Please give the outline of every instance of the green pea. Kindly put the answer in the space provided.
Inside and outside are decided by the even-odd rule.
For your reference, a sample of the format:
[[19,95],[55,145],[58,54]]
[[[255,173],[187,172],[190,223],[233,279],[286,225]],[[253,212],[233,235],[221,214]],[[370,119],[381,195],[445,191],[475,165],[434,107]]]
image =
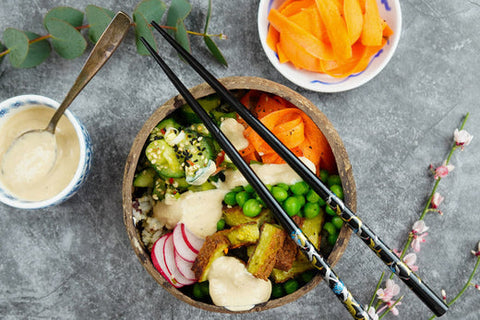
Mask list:
[[237,193],[245,190],[244,189],[242,186],[238,186],[234,187],[231,191]]
[[341,180],[339,176],[337,175],[330,175],[327,180],[328,186],[337,185],[341,185]]
[[280,284],[273,284],[272,289],[271,296],[274,298],[278,298],[283,296],[284,294],[283,286]]
[[342,187],[339,185],[335,184],[335,185],[330,186],[330,189],[338,198],[343,199],[344,197],[344,195]]
[[310,189],[307,194],[306,197],[307,202],[316,203],[321,199],[319,195],[312,189]]
[[250,197],[249,193],[245,191],[241,191],[241,192],[236,193],[235,199],[237,203],[240,207],[243,207],[244,204]]
[[272,194],[275,199],[280,202],[284,201],[288,196],[288,192],[283,188],[276,186],[275,185],[272,189]]
[[255,198],[264,208],[266,205],[263,199],[256,193],[255,194]]
[[220,231],[224,229],[225,227],[226,222],[225,221],[224,219],[220,219],[217,223],[217,231]]
[[327,231],[330,235],[332,234],[336,234],[337,232],[337,230],[335,226],[332,222],[326,222],[323,227],[323,229]]
[[305,205],[306,201],[305,197],[302,195],[296,195],[295,197],[297,198],[301,205],[302,208]]
[[283,183],[280,183],[275,186],[285,189],[287,191],[289,190],[289,186],[287,184]]
[[297,215],[301,208],[301,203],[297,197],[295,196],[291,196],[293,197],[289,197],[284,201],[283,206],[285,210],[289,216],[292,216]]
[[236,192],[232,191],[231,191],[227,193],[224,198],[224,202],[228,205],[233,206],[237,204],[236,197]]
[[327,205],[325,208],[325,212],[330,215],[335,216],[336,216],[336,212],[329,206]]
[[202,299],[205,296],[202,290],[201,285],[201,284],[197,282],[193,286],[193,296],[198,299]]
[[202,281],[204,282],[200,282],[200,287],[202,292],[205,297],[209,296],[209,282],[207,281]]
[[290,294],[294,292],[298,289],[299,285],[297,281],[295,279],[291,279],[284,283],[285,294]]
[[343,220],[338,216],[334,216],[331,221],[334,226],[338,229],[340,229],[343,225]]
[[248,192],[248,193],[252,193],[256,191],[255,190],[249,183],[248,185],[244,186],[244,190]]
[[326,205],[326,203],[324,199],[320,198],[318,201],[318,204],[322,207]]
[[290,190],[293,194],[298,195],[303,195],[307,193],[309,189],[309,187],[307,183],[303,181],[300,181],[290,186]]
[[336,234],[330,234],[327,238],[327,243],[332,246],[335,245],[335,244],[337,240],[338,234],[334,233]]
[[320,169],[320,173],[319,176],[321,180],[325,183],[327,183],[329,174],[327,170],[323,169],[321,171]]
[[301,278],[304,283],[308,283],[315,275],[315,272],[313,270],[309,270],[305,272],[303,272],[300,276]]
[[261,213],[262,207],[262,206],[258,200],[254,199],[249,199],[244,203],[243,210],[244,215],[250,217],[254,217]]
[[305,218],[310,219],[316,217],[320,212],[320,206],[316,203],[307,202],[304,207],[303,210],[303,211]]

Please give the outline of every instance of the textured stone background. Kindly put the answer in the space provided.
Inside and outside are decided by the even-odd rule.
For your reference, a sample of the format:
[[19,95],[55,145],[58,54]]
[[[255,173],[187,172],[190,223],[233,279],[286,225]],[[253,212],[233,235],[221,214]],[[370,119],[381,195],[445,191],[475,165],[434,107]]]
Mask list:
[[[268,62],[259,42],[256,24],[258,0],[214,1],[210,31],[227,33],[229,39],[219,44],[229,63],[228,69],[212,62],[200,39],[191,39],[197,55],[217,77],[244,75],[264,77],[286,85],[306,96],[328,116],[342,137],[352,164],[358,192],[358,214],[394,249],[404,242],[413,222],[417,219],[433,184],[427,165],[441,163],[449,150],[453,132],[467,112],[472,112],[466,129],[476,137],[466,150],[453,156],[454,172],[440,184],[439,191],[447,198],[442,206],[445,216],[429,215],[426,220],[430,233],[418,258],[419,274],[437,293],[444,288],[451,299],[463,285],[476,262],[470,253],[480,239],[480,206],[478,168],[480,157],[479,75],[480,71],[480,0],[461,1],[439,0],[402,0],[403,26],[401,41],[393,59],[377,77],[360,88],[345,93],[323,94],[303,90],[282,77]],[[237,316],[211,314],[179,302],[158,285],[141,266],[130,246],[122,219],[121,190],[124,163],[135,135],[152,111],[175,94],[175,90],[151,60],[136,53],[132,31],[120,49],[72,105],[71,109],[84,123],[92,136],[95,152],[92,171],[86,185],[69,201],[52,209],[35,211],[15,210],[0,203],[0,319],[205,319],[267,319],[290,318],[321,319],[348,319],[349,315],[323,283],[294,303],[262,313]],[[62,100],[85,60],[86,55],[74,60],[65,60],[54,54],[38,68],[24,70],[14,69],[4,60],[0,70],[0,100],[23,94],[38,94]],[[1,0],[0,5],[0,32],[9,27],[45,34],[41,21],[48,10],[59,5],[72,6],[82,11],[88,3],[131,13],[137,0]],[[353,236],[345,252],[335,269],[359,300],[368,303],[384,266],[360,240]],[[480,292],[470,288],[442,319],[480,319]],[[400,307],[400,319],[429,319],[430,311],[402,284],[403,303]],[[163,43],[162,50],[168,62],[189,88],[203,82]],[[192,0],[194,8],[187,26],[192,30],[202,30],[207,1]],[[480,283],[479,273],[474,282]]]

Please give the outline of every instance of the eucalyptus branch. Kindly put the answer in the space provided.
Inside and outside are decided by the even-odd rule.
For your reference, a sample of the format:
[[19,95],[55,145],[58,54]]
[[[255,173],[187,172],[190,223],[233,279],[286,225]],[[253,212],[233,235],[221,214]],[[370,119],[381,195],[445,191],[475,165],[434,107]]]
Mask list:
[[[6,55],[10,55],[10,61],[13,67],[20,68],[28,68],[36,66],[46,60],[53,48],[60,56],[69,59],[77,58],[82,55],[87,47],[86,39],[79,31],[83,29],[88,29],[88,39],[95,43],[111,20],[114,15],[113,11],[89,4],[85,9],[85,13],[74,8],[68,7],[57,7],[50,10],[44,18],[43,24],[47,30],[47,35],[40,36],[35,33],[9,28],[4,31],[3,38],[4,43],[0,43],[0,63]],[[162,0],[142,0],[135,8],[132,14],[134,23],[131,24],[135,30],[137,52],[142,55],[148,55],[147,51],[138,39],[144,36],[158,50],[157,45],[154,40],[153,30],[149,22],[154,21],[161,21],[165,12],[167,16],[166,23],[162,28],[172,30],[175,38],[187,51],[191,52],[189,36],[202,36],[206,46],[216,60],[227,67],[227,62],[212,38],[227,39],[223,33],[211,34],[207,32],[211,13],[211,0],[209,2],[204,31],[198,32],[187,30],[184,20],[191,14],[191,3],[187,0],[171,0],[169,9]],[[85,16],[87,20],[87,24],[82,23]]]

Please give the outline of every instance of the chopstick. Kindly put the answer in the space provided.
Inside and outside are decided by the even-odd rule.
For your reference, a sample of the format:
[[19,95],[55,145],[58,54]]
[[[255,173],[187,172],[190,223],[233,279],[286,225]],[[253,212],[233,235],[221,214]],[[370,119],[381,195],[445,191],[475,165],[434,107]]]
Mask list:
[[152,21],[154,27],[176,50],[190,65],[228,104],[234,108],[243,119],[247,123],[287,162],[322,199],[332,208],[363,242],[367,244],[376,254],[390,269],[395,274],[411,289],[436,316],[442,316],[448,309],[448,307],[441,298],[436,295],[394,252],[366,225],[360,219],[354,212],[350,209],[311,171],[256,118],[209,72],[189,53],[182,47],[164,30],[156,23]]
[[292,238],[299,248],[306,256],[309,260],[320,272],[331,289],[355,319],[370,319],[369,315],[355,299],[318,251],[308,239],[303,232],[288,215],[259,178],[243,159],[240,154],[217,126],[184,85],[145,39],[142,36],[140,39],[150,53],[154,58],[183,97],[187,103],[199,117],[212,135],[239,170],[260,196]]

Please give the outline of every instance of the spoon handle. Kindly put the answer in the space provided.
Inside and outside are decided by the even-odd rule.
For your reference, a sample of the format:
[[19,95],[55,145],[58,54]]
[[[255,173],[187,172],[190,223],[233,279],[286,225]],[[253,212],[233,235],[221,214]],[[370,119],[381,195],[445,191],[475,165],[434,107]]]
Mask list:
[[131,25],[131,20],[129,16],[123,12],[119,11],[115,16],[102,34],[89,55],[79,75],[70,90],[50,121],[46,129],[53,134],[55,132],[56,124],[67,108],[85,86],[103,66],[122,41]]

